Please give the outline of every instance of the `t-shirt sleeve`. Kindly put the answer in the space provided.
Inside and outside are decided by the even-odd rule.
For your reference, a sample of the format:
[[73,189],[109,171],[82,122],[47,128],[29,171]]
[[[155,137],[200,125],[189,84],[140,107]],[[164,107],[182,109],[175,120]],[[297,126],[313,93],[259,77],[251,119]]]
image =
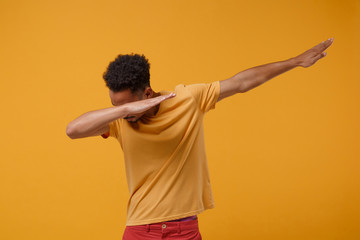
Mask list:
[[215,106],[220,94],[220,84],[219,80],[211,83],[203,83],[187,85],[185,86],[190,92],[195,99],[200,109],[204,112],[206,112],[210,110],[215,108]]
[[109,131],[101,135],[102,137],[106,139],[107,138],[110,136],[111,137],[118,138],[119,134],[120,130],[119,132],[120,128],[119,119],[118,119],[114,121],[109,123]]

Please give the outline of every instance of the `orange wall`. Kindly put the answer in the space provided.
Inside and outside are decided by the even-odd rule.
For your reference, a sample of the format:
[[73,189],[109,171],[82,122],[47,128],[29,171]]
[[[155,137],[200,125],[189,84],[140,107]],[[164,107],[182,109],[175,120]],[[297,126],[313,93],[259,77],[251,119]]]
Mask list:
[[296,68],[246,93],[237,95],[221,101],[205,120],[207,153],[216,207],[199,214],[199,227],[205,240],[232,239],[261,240],[348,239],[360,239],[360,179],[359,175],[360,95],[359,61],[360,51],[360,0],[244,1],[83,1],[19,1],[1,0],[0,5],[0,61],[1,121],[2,125],[0,175],[0,239],[8,240],[121,239],[125,225],[128,194],[121,149],[116,140],[97,137],[72,140],[65,135],[67,123],[85,112],[112,106],[101,74],[118,53],[142,53],[150,59],[152,87],[156,90],[173,90],[175,85],[223,80],[247,68],[293,57],[330,37],[335,37],[333,45],[327,50],[328,55],[309,68]]

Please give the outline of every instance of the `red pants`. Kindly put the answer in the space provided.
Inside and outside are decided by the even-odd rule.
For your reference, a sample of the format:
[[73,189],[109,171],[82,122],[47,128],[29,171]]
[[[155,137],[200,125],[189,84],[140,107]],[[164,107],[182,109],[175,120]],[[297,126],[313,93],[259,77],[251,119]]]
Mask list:
[[126,226],[124,234],[122,240],[166,240],[164,239],[173,240],[202,240],[201,233],[200,235],[198,224],[198,219],[194,220],[179,222],[163,222],[151,224],[132,226]]

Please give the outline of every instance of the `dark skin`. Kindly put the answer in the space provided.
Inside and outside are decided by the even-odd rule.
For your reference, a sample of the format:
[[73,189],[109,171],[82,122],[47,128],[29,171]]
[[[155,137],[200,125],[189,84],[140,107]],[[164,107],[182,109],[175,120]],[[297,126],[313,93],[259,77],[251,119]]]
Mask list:
[[266,64],[259,66],[254,67],[243,71],[226,80],[220,81],[221,88],[221,92],[218,101],[237,93],[243,93],[248,91],[262,84],[276,76],[292,69],[300,66],[306,68],[311,66],[317,62],[320,59],[326,56],[325,50],[330,47],[333,42],[333,38],[329,38],[329,39],[315,46],[301,54],[295,57],[282,61],[271,63]]
[[[160,102],[169,98],[175,96],[175,94],[170,94],[170,96],[166,95],[167,96],[161,96],[161,94],[153,91],[151,87],[146,87],[144,91],[140,91],[133,93],[128,89],[123,91],[115,92],[109,89],[109,95],[113,106],[118,106],[129,103],[134,102],[141,101],[136,104],[130,104],[130,106],[134,107],[134,110],[125,117],[124,118],[128,121],[133,123],[138,121],[143,115],[148,116],[155,116],[159,108],[159,104]],[[135,108],[142,109],[143,107],[144,111],[142,112],[136,112]]]
[[[143,116],[155,116],[158,110],[160,103],[170,98],[175,97],[175,93],[161,96],[161,94],[153,91],[150,86],[141,91],[133,93],[128,89],[122,91],[116,92],[109,90],[109,95],[114,107],[97,110],[85,113],[68,124],[66,131],[67,135],[73,139],[100,135],[109,132],[109,123],[119,118],[123,118],[130,122],[137,122]],[[244,93],[287,71],[299,66],[306,68],[312,66],[320,59],[326,56],[325,50],[330,47],[333,42],[333,37],[318,44],[310,49],[295,57],[282,61],[262,65],[247,69],[227,79],[220,81],[220,94],[217,101],[238,93]]]
[[109,123],[120,118],[126,118],[130,122],[136,121],[142,116],[146,114],[148,116],[155,116],[158,106],[161,102],[170,98],[175,97],[175,93],[171,93],[163,96],[158,93],[153,92],[150,87],[145,89],[144,94],[133,94],[129,89],[114,93],[115,92],[109,91],[112,102],[115,106],[113,107],[87,112],[72,121],[67,125],[66,132],[69,137],[73,139],[101,135],[109,131]]

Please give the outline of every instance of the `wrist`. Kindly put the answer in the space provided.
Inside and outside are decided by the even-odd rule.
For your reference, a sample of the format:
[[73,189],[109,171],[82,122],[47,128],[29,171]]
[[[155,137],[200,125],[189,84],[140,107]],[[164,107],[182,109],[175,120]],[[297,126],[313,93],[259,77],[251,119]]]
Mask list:
[[288,60],[291,64],[294,68],[295,67],[301,66],[301,61],[296,57],[292,58],[288,59]]
[[126,117],[129,113],[129,110],[127,105],[125,104],[121,105],[116,107],[117,117],[118,118],[122,118]]

